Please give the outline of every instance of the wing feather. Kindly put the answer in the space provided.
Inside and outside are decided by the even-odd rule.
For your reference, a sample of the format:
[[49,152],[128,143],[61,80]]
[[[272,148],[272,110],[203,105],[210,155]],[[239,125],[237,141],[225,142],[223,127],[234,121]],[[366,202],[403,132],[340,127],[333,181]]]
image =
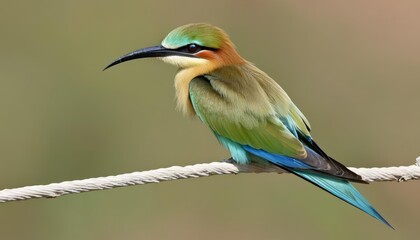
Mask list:
[[[309,133],[309,123],[299,110],[288,97],[274,97],[275,92],[271,91],[271,95],[267,96],[268,89],[262,89],[257,80],[247,81],[247,76],[241,76],[243,81],[236,81],[233,85],[231,76],[219,72],[194,78],[189,84],[189,94],[191,102],[196,113],[204,123],[208,125],[218,138],[222,137],[240,146],[248,146],[253,149],[260,150],[270,154],[287,156],[310,166],[312,170],[326,174],[359,182],[363,182],[359,176],[325,154],[312,139]],[[276,103],[275,99],[282,99],[287,101],[282,102],[282,110]],[[237,159],[241,162],[246,162],[250,159]],[[283,92],[277,89],[277,94]],[[279,85],[272,85],[271,89]],[[253,91],[245,91],[250,89]]]
[[275,113],[269,113],[264,115],[252,112],[249,108],[231,104],[228,98],[216,92],[211,84],[209,79],[204,76],[201,76],[194,79],[190,82],[190,98],[195,111],[202,121],[206,123],[214,132],[233,141],[242,145],[247,145],[257,149],[263,149],[266,151],[278,154],[290,156],[295,158],[302,159],[306,157],[306,152],[303,145],[275,115]]

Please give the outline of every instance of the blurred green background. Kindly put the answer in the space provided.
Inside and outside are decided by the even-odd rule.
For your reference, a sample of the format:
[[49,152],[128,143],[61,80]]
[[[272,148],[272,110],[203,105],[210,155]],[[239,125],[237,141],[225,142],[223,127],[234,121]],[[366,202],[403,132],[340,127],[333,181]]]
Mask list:
[[[3,1],[0,14],[0,188],[9,188],[137,171],[220,160],[229,156],[202,123],[184,117],[175,110],[173,79],[177,69],[156,60],[136,60],[102,72],[102,68],[119,56],[135,49],[159,44],[168,32],[177,26],[193,22],[208,22],[225,29],[236,44],[240,53],[277,80],[311,121],[314,137],[325,150],[347,166],[363,167],[411,165],[420,154],[419,144],[420,120],[420,6],[419,1],[241,1],[74,1]],[[419,182],[397,183],[376,183],[356,186],[377,209],[398,230],[392,231],[365,214],[293,176],[270,174],[245,174],[177,181],[38,200],[0,204],[0,231],[3,239],[316,239],[418,239],[419,195]]]

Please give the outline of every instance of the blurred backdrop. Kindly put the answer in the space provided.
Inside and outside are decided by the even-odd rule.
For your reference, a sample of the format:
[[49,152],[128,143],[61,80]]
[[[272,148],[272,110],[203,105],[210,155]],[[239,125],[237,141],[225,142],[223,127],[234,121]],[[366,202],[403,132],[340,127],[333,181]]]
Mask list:
[[[347,166],[362,167],[411,165],[420,154],[420,93],[420,3],[416,1],[352,1],[348,3],[333,1],[248,1],[244,2],[220,0],[208,1],[41,1],[10,1],[2,3],[0,14],[0,188],[8,188],[78,179],[220,160],[228,157],[228,153],[220,146],[207,128],[197,120],[187,119],[175,110],[173,80],[177,69],[155,60],[137,60],[103,71],[103,67],[119,56],[139,48],[158,44],[171,29],[187,23],[207,21],[228,31],[241,54],[277,80],[311,121],[314,137],[327,152]],[[0,229],[3,239],[287,239],[378,239],[415,239],[418,235],[419,199],[419,182],[356,184],[358,189],[397,230],[391,230],[360,211],[293,176],[270,174],[245,174],[177,181],[38,200],[0,204]]]

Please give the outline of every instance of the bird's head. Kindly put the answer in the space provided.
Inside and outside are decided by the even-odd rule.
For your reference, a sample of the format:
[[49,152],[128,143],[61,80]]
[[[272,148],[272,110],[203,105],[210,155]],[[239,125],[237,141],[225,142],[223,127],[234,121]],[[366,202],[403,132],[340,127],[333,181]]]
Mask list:
[[104,70],[117,64],[127,61],[140,58],[159,58],[166,62],[173,64],[181,68],[188,68],[201,65],[208,65],[210,64],[219,66],[243,62],[243,60],[236,51],[233,44],[225,32],[221,29],[211,25],[203,23],[190,24],[179,27],[171,31],[158,46],[143,48],[127,54],[117,59],[106,67]]

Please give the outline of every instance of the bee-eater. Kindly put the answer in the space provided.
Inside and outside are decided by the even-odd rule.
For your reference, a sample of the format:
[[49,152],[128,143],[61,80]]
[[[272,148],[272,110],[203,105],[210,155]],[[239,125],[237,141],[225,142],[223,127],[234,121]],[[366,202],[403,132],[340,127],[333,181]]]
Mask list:
[[365,183],[360,176],[350,170],[326,154],[315,142],[310,134],[311,127],[307,119],[291,100],[285,91],[268,75],[240,56],[226,33],[219,28],[205,23],[183,25],[173,30],[164,38],[160,45],[137,50],[121,57],[108,65],[105,69],[120,63],[134,59],[155,57],[180,67],[175,77],[175,85],[178,108],[185,114],[192,116],[197,115],[212,131],[218,140],[230,153],[233,159],[240,164],[246,164],[252,161],[265,161],[275,165],[306,180],[363,211],[387,225],[392,227],[348,181]]

